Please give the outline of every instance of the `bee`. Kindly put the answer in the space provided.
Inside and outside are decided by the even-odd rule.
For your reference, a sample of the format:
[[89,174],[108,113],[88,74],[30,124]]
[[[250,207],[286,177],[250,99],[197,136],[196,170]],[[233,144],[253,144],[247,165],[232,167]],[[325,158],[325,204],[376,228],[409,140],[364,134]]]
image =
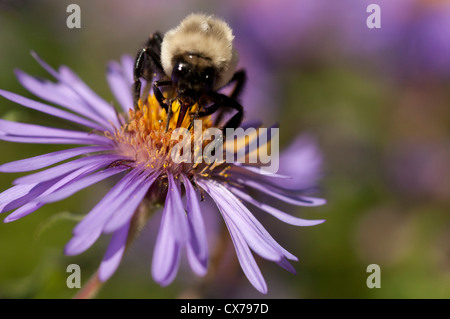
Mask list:
[[[133,86],[135,107],[139,99],[145,100],[151,90],[162,108],[167,112],[166,132],[173,113],[172,104],[176,99],[180,106],[176,127],[180,127],[187,113],[191,116],[190,129],[194,120],[220,111],[215,121],[216,125],[220,122],[224,113],[233,109],[237,111],[224,125],[222,129],[239,127],[243,120],[244,110],[238,100],[246,81],[246,74],[244,70],[236,71],[238,60],[238,55],[233,45],[234,36],[232,30],[226,22],[213,16],[202,14],[190,14],[178,26],[166,32],[162,38],[160,32],[155,32],[138,52],[134,66],[134,82]],[[234,88],[229,96],[218,92],[223,88],[234,83]],[[141,93],[141,78],[147,83]],[[198,104],[196,111],[191,113],[192,106]],[[162,92],[169,92],[166,98]]]

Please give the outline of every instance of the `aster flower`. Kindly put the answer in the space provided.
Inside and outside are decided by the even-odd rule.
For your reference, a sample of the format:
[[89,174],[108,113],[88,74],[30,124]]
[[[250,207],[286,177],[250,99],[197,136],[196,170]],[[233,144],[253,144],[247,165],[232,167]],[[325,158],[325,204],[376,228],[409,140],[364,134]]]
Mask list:
[[[60,107],[53,106],[2,90],[0,95],[18,104],[82,126],[84,130],[69,130],[0,120],[0,139],[8,142],[79,145],[84,145],[0,165],[0,172],[22,172],[39,171],[16,179],[13,186],[0,194],[0,213],[12,211],[4,220],[9,222],[19,219],[37,210],[44,205],[64,199],[75,193],[112,176],[120,176],[119,180],[73,230],[73,236],[64,249],[66,255],[77,255],[89,249],[102,234],[112,234],[111,240],[97,274],[99,281],[104,282],[115,272],[130,241],[158,204],[163,206],[162,217],[153,255],[152,272],[154,280],[163,286],[170,284],[177,274],[181,253],[186,252],[191,269],[199,276],[206,274],[208,263],[208,248],[199,195],[208,194],[217,206],[230,233],[241,267],[248,279],[259,292],[267,293],[267,286],[251,251],[262,257],[275,262],[291,272],[296,272],[288,260],[298,260],[276,241],[242,202],[246,202],[289,224],[301,226],[317,225],[324,220],[306,220],[288,214],[256,199],[251,195],[254,191],[294,205],[315,206],[325,204],[323,199],[306,196],[317,176],[309,176],[306,170],[317,171],[317,162],[310,149],[298,144],[290,152],[300,156],[292,173],[306,179],[301,183],[281,183],[288,178],[283,175],[264,175],[253,165],[220,162],[206,163],[174,163],[171,154],[177,142],[170,138],[175,127],[177,105],[173,105],[175,112],[166,131],[166,113],[151,94],[146,101],[139,101],[139,108],[134,110],[131,91],[133,60],[125,55],[120,62],[111,62],[108,67],[107,79],[112,91],[120,106],[120,110],[116,110],[91,90],[81,79],[65,66],[55,70],[34,54],[36,60],[55,78],[56,82],[35,78],[21,71],[16,72],[17,78],[26,89],[38,97]],[[212,127],[211,118],[204,118],[203,130]],[[187,116],[180,127],[187,128],[191,122]]]

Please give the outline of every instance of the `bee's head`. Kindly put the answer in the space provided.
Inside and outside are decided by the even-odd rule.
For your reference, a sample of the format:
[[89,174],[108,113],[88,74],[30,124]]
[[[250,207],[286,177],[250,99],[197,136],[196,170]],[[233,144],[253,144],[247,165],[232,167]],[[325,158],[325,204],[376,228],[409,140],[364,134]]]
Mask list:
[[198,54],[188,52],[188,53],[174,57],[173,62],[173,68],[171,76],[172,81],[177,90],[177,94],[186,95],[190,96],[194,98],[198,98],[203,94],[210,91],[214,88],[216,77],[216,71],[212,64],[211,60]]

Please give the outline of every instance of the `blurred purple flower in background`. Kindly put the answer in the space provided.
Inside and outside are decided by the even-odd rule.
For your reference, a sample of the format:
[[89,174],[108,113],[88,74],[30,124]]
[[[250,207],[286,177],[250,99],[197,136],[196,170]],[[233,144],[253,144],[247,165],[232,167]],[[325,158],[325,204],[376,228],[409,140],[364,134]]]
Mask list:
[[[138,110],[134,110],[131,94],[133,59],[126,55],[120,62],[109,63],[107,77],[111,90],[122,108],[118,111],[92,91],[81,79],[65,66],[56,71],[35,55],[39,63],[56,79],[56,83],[36,78],[17,70],[17,76],[21,84],[36,96],[60,106],[60,108],[39,102],[2,90],[0,95],[21,105],[88,128],[88,131],[74,131],[0,120],[0,140],[23,143],[66,144],[81,144],[85,146],[50,153],[1,165],[0,172],[24,172],[45,169],[39,172],[15,179],[14,186],[0,194],[0,213],[14,210],[4,221],[9,222],[19,219],[37,210],[45,204],[58,201],[114,175],[122,177],[74,229],[73,237],[65,247],[65,254],[77,255],[91,247],[102,234],[113,234],[98,272],[98,279],[103,282],[110,278],[116,270],[129,242],[134,236],[141,223],[150,217],[151,207],[160,202],[164,207],[153,256],[152,273],[154,280],[163,286],[170,284],[178,272],[181,253],[185,249],[192,270],[199,276],[206,274],[208,263],[208,247],[199,194],[204,192],[212,198],[219,210],[231,236],[242,270],[256,289],[262,293],[268,292],[266,284],[251,251],[264,258],[275,262],[289,271],[296,273],[289,261],[298,259],[278,244],[241,201],[247,202],[286,223],[299,226],[318,225],[325,220],[307,220],[292,216],[252,197],[254,191],[293,205],[316,206],[326,203],[323,199],[308,196],[314,189],[320,174],[321,156],[314,142],[306,136],[297,141],[280,160],[283,173],[292,176],[264,175],[255,167],[230,163],[197,164],[177,163],[172,160],[171,132],[175,127],[175,116],[171,119],[169,132],[164,132],[166,115],[153,96],[141,103]],[[187,127],[189,123],[187,117],[182,126]],[[186,205],[183,201],[182,194],[186,194]]]
[[450,156],[449,141],[426,143],[418,141],[400,141],[395,144],[386,160],[389,164],[387,167],[391,183],[395,190],[399,191],[412,199],[419,200],[419,199],[428,198],[445,201],[450,198],[450,168],[448,164],[450,161]]
[[[284,65],[305,65],[319,59],[333,59],[340,58],[346,60],[350,57],[356,57],[375,66],[382,66],[394,75],[419,76],[424,72],[447,77],[450,71],[450,63],[448,57],[450,53],[450,39],[448,35],[450,28],[450,3],[444,1],[392,0],[380,0],[376,1],[366,0],[357,1],[353,0],[334,1],[318,0],[307,0],[261,1],[248,0],[244,1],[233,1],[231,6],[224,7],[223,11],[233,20],[237,30],[253,50],[255,58],[265,61],[266,66],[276,62],[277,68]],[[381,10],[381,28],[367,28],[366,21],[371,13],[366,11],[369,4],[378,4]]]
[[[392,76],[402,79],[420,78],[424,75],[442,77],[448,77],[450,70],[450,63],[448,57],[450,53],[450,3],[443,1],[398,0],[394,1],[385,0],[373,1],[367,0],[361,1],[346,0],[334,3],[331,7],[336,11],[334,15],[336,30],[331,32],[335,33],[338,40],[337,46],[343,57],[356,57],[374,66],[381,66]],[[381,28],[372,28],[364,27],[370,13],[362,14],[371,3],[378,4],[380,8]]]
[[448,79],[450,76],[450,38],[449,34],[450,30],[450,2],[443,2],[426,5],[425,3],[420,6],[416,7],[410,20],[410,25],[405,29],[404,38],[400,43],[403,50],[401,50],[398,59],[404,69],[409,71],[406,75],[420,77],[424,75],[434,77],[444,77]]
[[[329,31],[334,35],[335,43],[340,52],[350,56],[357,56],[366,60],[377,58],[381,61],[389,57],[389,55],[395,53],[394,49],[405,32],[414,6],[414,1],[406,0],[398,0],[394,1],[384,0],[375,1],[367,0],[356,1],[348,0],[344,0],[328,6],[329,10],[333,10],[333,23],[334,29]],[[368,5],[377,4],[380,9],[380,14],[381,28],[368,28],[367,21],[372,12],[367,12]]]
[[275,59],[279,68],[280,64],[298,63],[302,56],[307,54],[313,50],[318,49],[313,44],[321,40],[322,31],[326,30],[328,17],[331,13],[326,9],[330,1],[304,0],[298,1],[294,0],[275,1],[265,0],[261,1],[253,0],[247,0],[243,1],[232,1],[230,5],[224,6],[224,12],[229,11],[230,18],[234,23],[237,32],[242,32],[241,38],[248,43],[247,47],[251,48],[256,56],[268,59]]

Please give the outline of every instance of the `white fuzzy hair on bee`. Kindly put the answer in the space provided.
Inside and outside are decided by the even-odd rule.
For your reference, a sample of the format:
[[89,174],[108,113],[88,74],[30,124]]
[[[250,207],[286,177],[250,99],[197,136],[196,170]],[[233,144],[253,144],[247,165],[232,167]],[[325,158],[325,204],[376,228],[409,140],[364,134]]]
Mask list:
[[216,82],[213,88],[217,89],[227,84],[232,77],[238,62],[238,55],[233,46],[233,42],[234,36],[232,30],[226,22],[214,16],[203,14],[195,13],[188,16],[176,27],[166,32],[161,45],[161,63],[165,73],[170,76],[174,67],[174,57],[188,53],[193,53],[209,61],[216,71],[217,75]]

